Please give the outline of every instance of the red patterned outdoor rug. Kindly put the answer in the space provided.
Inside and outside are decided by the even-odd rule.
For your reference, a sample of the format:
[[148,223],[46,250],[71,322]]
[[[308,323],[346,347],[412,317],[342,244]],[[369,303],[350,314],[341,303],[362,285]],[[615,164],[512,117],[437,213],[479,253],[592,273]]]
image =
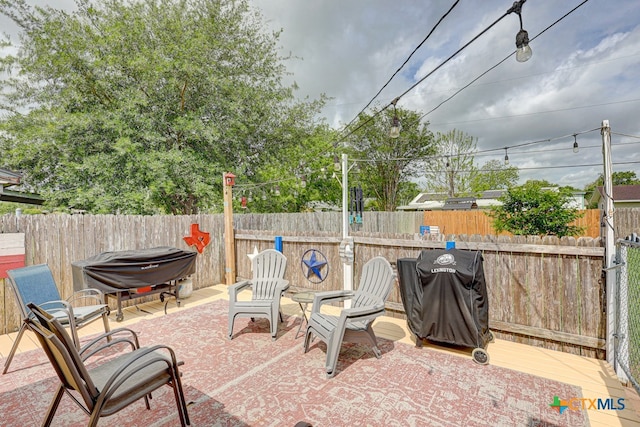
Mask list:
[[[331,379],[324,377],[325,347],[323,343],[315,343],[307,354],[303,354],[303,338],[294,339],[299,319],[289,316],[281,327],[276,341],[271,341],[267,320],[237,319],[233,341],[227,338],[227,301],[218,301],[193,308],[186,307],[174,313],[135,324],[132,328],[139,333],[141,345],[166,344],[174,348],[179,359],[184,360],[183,383],[193,426],[293,426],[300,420],[317,426],[583,426],[589,423],[583,411],[565,411],[561,414],[549,406],[556,395],[562,398],[581,397],[580,390],[574,386],[490,365],[480,366],[469,358],[381,339],[382,358],[377,360],[367,346],[353,345],[344,346],[339,359],[337,375]],[[41,349],[17,355],[8,374],[0,376],[0,410],[3,426],[29,426],[41,423],[58,381]],[[100,420],[100,426],[173,426],[178,424],[172,390],[165,386],[153,394],[150,411],[146,410],[142,400],[117,414]],[[68,397],[64,395],[54,425],[59,426],[83,426],[89,419]]]

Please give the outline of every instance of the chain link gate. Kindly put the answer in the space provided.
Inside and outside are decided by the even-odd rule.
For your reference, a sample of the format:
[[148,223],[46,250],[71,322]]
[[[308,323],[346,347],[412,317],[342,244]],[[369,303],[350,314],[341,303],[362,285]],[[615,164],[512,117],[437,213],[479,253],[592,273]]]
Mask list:
[[615,338],[614,342],[615,348],[615,365],[617,376],[623,380],[628,380],[640,394],[640,240],[635,234],[624,240],[618,240],[617,245],[617,262],[620,267],[617,274]]

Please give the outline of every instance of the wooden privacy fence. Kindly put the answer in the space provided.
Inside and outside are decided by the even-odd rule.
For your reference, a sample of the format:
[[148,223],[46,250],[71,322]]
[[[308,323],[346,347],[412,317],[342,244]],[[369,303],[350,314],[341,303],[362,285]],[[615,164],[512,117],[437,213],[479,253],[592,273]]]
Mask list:
[[[139,249],[163,246],[171,246],[186,250],[194,250],[184,242],[183,237],[190,234],[190,224],[199,223],[202,229],[209,232],[212,238],[204,253],[197,256],[196,271],[193,276],[194,288],[200,288],[223,282],[224,270],[223,215],[161,216],[108,215],[56,215],[23,215],[19,218],[13,215],[0,216],[0,232],[7,233],[22,232],[25,236],[25,265],[32,265],[45,263],[49,265],[63,298],[69,297],[73,292],[71,262],[88,258],[102,252]],[[20,318],[10,287],[6,284],[0,287],[0,333],[18,330]],[[146,300],[140,299],[136,301],[124,301],[123,307]],[[115,310],[115,304],[111,298],[111,308]]]
[[[357,276],[363,263],[375,255],[382,255],[394,263],[398,258],[418,256],[420,250],[445,247],[444,239],[455,239],[459,249],[483,250],[490,305],[490,325],[500,337],[570,352],[602,357],[605,317],[603,301],[605,296],[601,275],[604,251],[598,238],[565,239],[498,236],[472,237],[444,235],[419,239],[419,226],[423,224],[423,212],[365,212],[361,231],[353,232],[356,242],[354,271]],[[26,265],[48,263],[64,297],[69,296],[73,289],[71,263],[103,252],[167,246],[190,249],[182,239],[190,233],[190,224],[197,223],[211,235],[211,242],[197,258],[193,287],[197,289],[225,282],[224,219],[222,214],[181,216],[71,215],[23,215],[19,218],[9,214],[0,216],[0,233],[24,233]],[[234,216],[237,276],[250,277],[247,253],[273,246],[274,235],[284,236],[283,249],[289,260],[287,276],[294,286],[318,290],[340,288],[342,284],[342,266],[338,253],[341,234],[341,215],[338,211],[306,214],[238,214]],[[330,267],[329,278],[320,284],[311,284],[304,276],[300,265],[303,252],[312,248],[320,250],[328,257]],[[0,286],[0,333],[17,330],[19,322],[14,300],[7,286]],[[618,238],[638,230],[640,208],[616,209],[615,224]],[[389,300],[389,314],[403,316],[399,290],[395,289]]]
[[[497,234],[493,227],[493,221],[486,210],[448,211],[424,211],[423,225],[438,226],[441,233],[449,234],[484,235],[495,235]],[[600,211],[597,209],[581,210],[582,217],[570,224],[584,228],[584,230],[580,237],[600,237]],[[511,235],[511,233],[501,231],[500,235]]]
[[[455,239],[457,249],[482,250],[488,292],[490,315],[489,325],[497,337],[543,347],[603,359],[606,333],[605,323],[604,286],[601,276],[604,252],[600,239],[580,238],[481,236],[447,236]],[[275,232],[236,230],[237,276],[251,278],[249,258],[245,254],[272,247],[276,233],[282,236],[284,253],[289,261],[286,277],[294,288],[317,291],[341,289],[343,285],[343,268],[338,249],[341,239],[334,234],[314,232],[290,234]],[[446,247],[443,239],[428,240],[416,239],[415,235],[386,234],[354,232],[353,236],[355,241],[354,286],[358,285],[358,275],[363,264],[374,256],[383,256],[393,263],[399,258],[415,258],[423,250]],[[329,270],[327,280],[316,284],[305,277],[307,269],[300,266],[303,253],[312,248],[322,252],[328,260]],[[405,317],[398,285],[387,302],[387,313],[400,317]]]

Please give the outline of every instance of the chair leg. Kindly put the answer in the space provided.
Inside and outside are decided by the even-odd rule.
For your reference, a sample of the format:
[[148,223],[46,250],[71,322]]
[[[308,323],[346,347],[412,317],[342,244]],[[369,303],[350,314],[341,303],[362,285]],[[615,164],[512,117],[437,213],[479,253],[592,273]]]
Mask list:
[[310,341],[310,337],[312,333],[309,326],[307,326],[307,329],[305,334],[305,338],[303,346],[304,346],[304,353],[307,353]]
[[278,328],[279,320],[279,314],[280,316],[279,310],[275,312],[272,311],[270,321],[270,330],[272,338],[272,340],[276,340]]
[[184,427],[190,425],[190,419],[189,419],[187,406],[180,378],[180,374],[175,369],[173,373],[172,387],[174,391],[178,412],[180,418],[181,426]]
[[233,334],[233,328],[235,319],[235,315],[231,315],[230,313],[229,317],[228,326],[228,337],[231,341]]
[[367,335],[371,341],[372,349],[376,358],[380,359],[382,356],[382,354],[380,350],[377,345],[377,339],[371,326],[371,324],[369,324],[366,331]]
[[345,332],[344,329],[337,328],[338,330],[334,329],[332,333],[328,338],[326,342],[327,349],[326,358],[326,369],[327,377],[330,378],[334,376],[336,372],[338,358],[342,345]]
[[6,373],[18,347],[18,345],[26,329],[26,323],[22,323],[15,341],[14,342],[12,346],[9,354],[5,362],[4,367],[2,374]]
[[[102,316],[103,320],[104,327],[105,329],[105,333],[111,332],[110,331],[110,326],[108,317],[107,312],[104,312]],[[110,342],[111,340],[111,336],[108,336],[107,338],[107,342]]]
[[53,399],[50,404],[44,421],[42,425],[46,427],[50,426],[53,420],[56,411],[59,404],[64,393],[64,386],[60,385]]

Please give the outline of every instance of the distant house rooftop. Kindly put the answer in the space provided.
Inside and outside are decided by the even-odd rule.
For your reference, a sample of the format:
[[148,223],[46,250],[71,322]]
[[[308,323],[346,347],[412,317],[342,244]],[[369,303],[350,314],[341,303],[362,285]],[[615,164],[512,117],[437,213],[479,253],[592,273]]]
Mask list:
[[22,179],[22,174],[12,171],[6,169],[0,168],[0,201],[20,203],[36,205],[41,205],[45,202],[39,195],[15,190],[7,189],[10,187],[21,185]]
[[[612,195],[614,202],[614,206],[619,207],[640,207],[640,185],[615,185],[612,189]],[[596,203],[601,210],[604,204],[603,194],[604,196],[604,188],[600,185],[592,195],[590,203],[594,204]]]
[[484,208],[502,204],[498,199],[506,190],[489,190],[483,192],[477,197],[470,197],[448,198],[445,193],[420,193],[407,205],[398,207],[397,209],[406,211],[417,210],[464,210]]
[[475,197],[466,197],[462,198],[450,198],[446,199],[444,204],[442,208],[444,210],[464,210],[477,209],[478,207]]
[[22,175],[16,172],[5,169],[0,168],[0,186],[5,187],[15,185],[19,185],[21,182]]

